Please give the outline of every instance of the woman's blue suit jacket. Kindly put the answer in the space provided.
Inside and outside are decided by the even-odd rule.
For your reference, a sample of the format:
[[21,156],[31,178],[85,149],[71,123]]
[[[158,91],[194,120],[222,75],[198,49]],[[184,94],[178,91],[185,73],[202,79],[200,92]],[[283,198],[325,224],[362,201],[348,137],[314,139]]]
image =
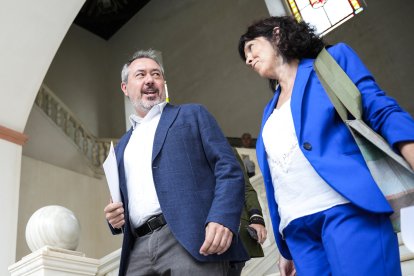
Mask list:
[[[241,213],[244,202],[244,195],[245,187],[243,173],[231,148],[212,115],[202,105],[190,104],[178,106],[167,104],[164,108],[155,134],[152,153],[152,170],[155,187],[161,208],[171,231],[180,244],[196,259],[200,261],[244,261],[250,259],[238,237]],[[131,228],[128,209],[128,195],[123,160],[124,152],[132,133],[131,128],[120,140],[115,150],[118,163],[121,196],[124,205],[126,222],[123,228],[124,234],[119,275],[125,275],[128,263],[130,252],[135,241]],[[205,227],[210,222],[214,222],[224,225],[233,232],[233,243],[225,253],[206,256],[200,255],[199,250],[205,239]],[[119,234],[121,230],[110,228],[114,234]]]
[[[391,213],[392,209],[372,178],[359,149],[349,131],[336,112],[317,76],[313,68],[314,59],[302,59],[299,65],[291,98],[291,107],[295,130],[299,145],[303,153],[315,170],[330,186],[355,205],[365,210],[376,213]],[[371,74],[353,50],[345,44],[341,43],[327,49],[360,90],[362,96],[363,112],[363,118],[376,132],[381,134],[395,150],[398,142],[414,140],[414,122],[410,115],[401,109],[393,98],[387,97],[377,84]],[[260,132],[257,142],[257,152],[258,162],[264,178],[270,214],[277,244],[282,255],[288,259],[292,259],[286,243],[278,231],[280,220],[274,194],[274,190],[262,136],[263,127],[276,106],[280,92],[279,88],[272,99],[265,108]],[[302,183],[306,186],[306,180]]]

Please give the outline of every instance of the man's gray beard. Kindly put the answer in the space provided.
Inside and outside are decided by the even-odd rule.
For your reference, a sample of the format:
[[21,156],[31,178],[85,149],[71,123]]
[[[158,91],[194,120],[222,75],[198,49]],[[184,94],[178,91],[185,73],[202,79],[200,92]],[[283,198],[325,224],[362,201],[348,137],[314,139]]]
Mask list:
[[159,98],[155,101],[153,101],[145,103],[144,102],[140,100],[136,101],[132,101],[131,99],[131,102],[134,107],[144,111],[148,111],[152,109],[155,105],[159,105],[158,104],[163,102],[164,101],[160,98]]

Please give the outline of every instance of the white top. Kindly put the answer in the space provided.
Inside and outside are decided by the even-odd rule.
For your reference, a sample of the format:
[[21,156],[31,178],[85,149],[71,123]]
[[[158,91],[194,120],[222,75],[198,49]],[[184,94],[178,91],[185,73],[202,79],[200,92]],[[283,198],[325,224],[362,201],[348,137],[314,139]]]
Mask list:
[[152,170],[152,154],[154,138],[157,127],[164,107],[165,107],[166,101],[153,107],[144,118],[142,118],[134,114],[129,117],[133,128],[133,131],[124,153],[124,164],[129,204],[129,214],[132,225],[135,228],[141,225],[152,216],[162,212],[159,203],[154,184]]
[[279,232],[283,235],[282,230],[293,220],[298,218],[325,210],[337,205],[350,202],[343,197],[329,186],[317,173],[299,148],[298,141],[295,131],[289,99],[280,109],[275,109],[265,124],[262,134],[275,193],[275,198],[278,205],[278,211],[281,219],[279,228]]

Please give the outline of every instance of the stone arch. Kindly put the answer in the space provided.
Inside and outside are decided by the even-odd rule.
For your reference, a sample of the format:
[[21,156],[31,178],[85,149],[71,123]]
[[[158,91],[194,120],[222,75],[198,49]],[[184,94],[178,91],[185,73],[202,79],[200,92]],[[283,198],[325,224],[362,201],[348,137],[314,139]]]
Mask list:
[[86,0],[67,0],[63,1],[47,0],[39,1],[2,1],[2,7],[0,11],[0,124],[0,177],[0,200],[4,211],[2,218],[3,224],[8,226],[0,229],[0,275],[8,275],[8,266],[15,262],[19,191],[22,146],[4,137],[12,135],[21,137],[36,95],[41,84],[57,50],[75,17]]

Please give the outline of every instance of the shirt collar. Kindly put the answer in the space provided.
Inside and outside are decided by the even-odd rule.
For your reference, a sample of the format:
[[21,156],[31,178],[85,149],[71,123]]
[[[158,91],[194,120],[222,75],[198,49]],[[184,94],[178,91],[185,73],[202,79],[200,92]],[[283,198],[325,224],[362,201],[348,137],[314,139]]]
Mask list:
[[163,110],[167,103],[168,102],[162,102],[152,107],[150,111],[147,113],[145,117],[142,117],[136,114],[131,114],[129,117],[130,122],[134,130],[136,127],[136,126],[144,121],[146,121],[150,119],[159,114],[162,114]]

